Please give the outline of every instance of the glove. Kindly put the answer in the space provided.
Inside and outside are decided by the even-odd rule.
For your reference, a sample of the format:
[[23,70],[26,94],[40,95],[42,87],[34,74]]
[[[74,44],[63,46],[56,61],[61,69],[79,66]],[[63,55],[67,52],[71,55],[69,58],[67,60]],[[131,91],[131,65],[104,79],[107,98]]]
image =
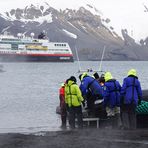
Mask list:
[[138,96],[138,105],[142,104],[141,103],[141,98],[142,97]]
[[120,100],[120,104],[123,105],[124,103],[124,96],[121,96]]
[[83,95],[84,101],[83,101],[84,103],[86,99],[87,101],[87,95]]
[[141,99],[138,99],[138,105],[142,104],[141,103]]
[[107,104],[103,99],[102,106],[105,110],[107,105]]
[[82,104],[84,108],[85,106],[85,101],[82,101]]
[[66,106],[66,110],[69,111],[69,107],[67,103]]

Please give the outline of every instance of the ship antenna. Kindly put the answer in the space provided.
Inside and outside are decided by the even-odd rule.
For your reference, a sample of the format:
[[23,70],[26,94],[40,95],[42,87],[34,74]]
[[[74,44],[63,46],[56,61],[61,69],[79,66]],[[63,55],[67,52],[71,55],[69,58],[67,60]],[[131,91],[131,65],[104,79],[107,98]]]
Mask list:
[[102,69],[102,64],[103,60],[106,47],[107,46],[104,46],[101,59],[99,66],[99,71],[102,72],[103,72]]
[[79,70],[77,71],[80,72],[81,71],[81,67],[79,58],[77,48],[75,45],[76,56],[78,63]]

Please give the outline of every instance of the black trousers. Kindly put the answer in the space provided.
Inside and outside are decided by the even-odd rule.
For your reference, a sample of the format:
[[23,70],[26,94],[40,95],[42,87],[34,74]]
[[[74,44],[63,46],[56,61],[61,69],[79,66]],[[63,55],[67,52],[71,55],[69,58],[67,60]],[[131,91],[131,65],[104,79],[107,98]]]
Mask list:
[[132,103],[130,104],[124,104],[121,108],[121,116],[122,124],[125,129],[136,129],[137,125],[136,127],[136,105]]
[[96,107],[94,103],[95,103],[96,100],[103,99],[98,95],[100,94],[96,95],[88,95],[86,100],[87,102],[87,106],[89,110],[88,109],[88,114],[91,116],[96,116],[96,108],[94,107]]
[[69,123],[71,128],[75,128],[75,120],[77,117],[78,124],[78,128],[82,128],[83,127],[83,123],[82,110],[81,106],[76,106],[78,107],[73,106],[71,107],[69,107]]
[[67,115],[66,105],[62,105],[64,106],[61,106],[61,118],[62,126],[65,127],[66,127],[66,123]]

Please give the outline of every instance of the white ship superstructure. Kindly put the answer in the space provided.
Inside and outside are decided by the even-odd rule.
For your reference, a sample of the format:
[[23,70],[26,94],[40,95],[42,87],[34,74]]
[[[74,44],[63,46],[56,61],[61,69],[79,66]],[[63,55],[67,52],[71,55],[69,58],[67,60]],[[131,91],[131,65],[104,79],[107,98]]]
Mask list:
[[16,37],[8,35],[1,35],[0,38],[0,61],[45,61],[62,62],[73,62],[73,55],[69,45],[65,42],[50,42],[49,40],[45,39],[35,39],[34,40],[33,35],[30,37],[23,37],[19,34],[18,33],[18,37]]

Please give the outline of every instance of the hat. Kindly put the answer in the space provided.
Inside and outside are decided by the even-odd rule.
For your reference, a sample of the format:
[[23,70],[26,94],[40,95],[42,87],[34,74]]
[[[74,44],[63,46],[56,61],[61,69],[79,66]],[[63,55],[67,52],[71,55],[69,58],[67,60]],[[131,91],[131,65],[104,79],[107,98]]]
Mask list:
[[77,81],[75,77],[73,76],[72,76],[68,79],[74,81],[76,84]]
[[99,76],[97,72],[96,71],[93,75],[95,79],[99,79]]
[[101,78],[102,76],[104,79],[105,74],[103,74],[105,73],[101,74]]
[[81,78],[82,74],[80,74],[79,77],[79,78],[81,82]]

